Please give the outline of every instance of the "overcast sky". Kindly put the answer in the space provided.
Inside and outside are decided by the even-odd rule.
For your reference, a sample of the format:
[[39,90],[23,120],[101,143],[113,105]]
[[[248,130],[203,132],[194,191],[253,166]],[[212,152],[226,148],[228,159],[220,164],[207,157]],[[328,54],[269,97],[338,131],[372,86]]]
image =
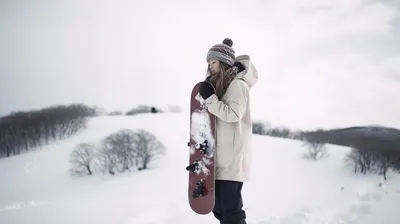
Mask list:
[[[252,91],[252,113],[255,119],[267,120],[274,125],[284,125],[291,128],[325,128],[375,124],[400,128],[400,5],[394,1],[329,0],[313,0],[247,1],[245,5],[240,1],[191,1],[175,0],[171,1],[85,0],[51,1],[42,0],[30,1],[15,0],[0,2],[0,116],[19,110],[36,109],[56,104],[82,103],[104,107],[109,110],[125,110],[138,104],[152,104],[163,107],[169,104],[178,104],[186,111],[189,107],[189,99],[192,86],[203,78],[207,66],[205,56],[210,47],[228,37],[232,38],[236,54],[250,54],[259,72],[259,81]],[[161,84],[156,84],[152,79],[158,80]]]

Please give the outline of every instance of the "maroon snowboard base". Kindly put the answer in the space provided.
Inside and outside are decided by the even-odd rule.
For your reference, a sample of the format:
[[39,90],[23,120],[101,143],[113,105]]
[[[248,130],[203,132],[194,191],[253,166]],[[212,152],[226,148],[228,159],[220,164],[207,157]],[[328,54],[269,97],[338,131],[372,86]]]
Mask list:
[[214,172],[215,174],[214,160],[216,124],[216,120],[215,115],[209,113],[204,104],[204,101],[197,91],[201,83],[197,83],[192,90],[191,96],[190,113],[190,140],[188,144],[189,148],[189,165],[185,168],[189,172],[188,191],[188,198],[191,209],[198,214],[207,214],[211,212],[214,206],[214,187],[215,183]]

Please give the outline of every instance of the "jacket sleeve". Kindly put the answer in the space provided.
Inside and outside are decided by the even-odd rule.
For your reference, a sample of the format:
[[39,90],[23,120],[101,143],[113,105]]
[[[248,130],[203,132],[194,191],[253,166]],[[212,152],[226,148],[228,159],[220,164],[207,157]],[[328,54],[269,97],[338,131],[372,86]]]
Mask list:
[[236,122],[242,119],[246,113],[247,108],[247,104],[249,96],[249,89],[247,85],[244,81],[240,80],[233,80],[227,90],[225,94],[226,101],[224,102],[219,100],[215,94],[212,95],[205,101],[209,112],[225,122]]

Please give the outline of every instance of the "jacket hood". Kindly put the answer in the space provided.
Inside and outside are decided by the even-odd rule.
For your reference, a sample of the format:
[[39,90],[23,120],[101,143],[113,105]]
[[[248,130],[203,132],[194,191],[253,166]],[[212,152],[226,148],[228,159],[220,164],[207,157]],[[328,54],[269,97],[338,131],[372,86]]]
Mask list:
[[235,78],[244,80],[251,90],[257,82],[258,80],[258,74],[257,70],[254,65],[251,61],[249,56],[247,55],[241,55],[237,57],[236,57],[235,61],[237,61],[241,63],[245,69],[237,74]]
[[[251,90],[257,82],[258,80],[258,74],[257,70],[253,64],[252,63],[249,56],[247,55],[241,55],[237,57],[236,56],[235,60],[241,63],[245,69],[237,74],[235,78],[244,80],[249,87]],[[206,78],[211,75],[207,69],[205,77]]]

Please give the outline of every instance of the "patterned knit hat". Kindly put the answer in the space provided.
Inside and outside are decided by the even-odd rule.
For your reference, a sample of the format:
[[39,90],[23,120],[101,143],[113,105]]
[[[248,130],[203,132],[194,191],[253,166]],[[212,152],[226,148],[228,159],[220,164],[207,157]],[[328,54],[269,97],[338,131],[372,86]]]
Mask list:
[[212,59],[216,59],[229,65],[229,66],[233,66],[235,58],[235,50],[232,48],[233,42],[230,38],[225,38],[222,42],[222,44],[217,44],[215,45],[208,51],[206,61],[207,59],[207,62]]

